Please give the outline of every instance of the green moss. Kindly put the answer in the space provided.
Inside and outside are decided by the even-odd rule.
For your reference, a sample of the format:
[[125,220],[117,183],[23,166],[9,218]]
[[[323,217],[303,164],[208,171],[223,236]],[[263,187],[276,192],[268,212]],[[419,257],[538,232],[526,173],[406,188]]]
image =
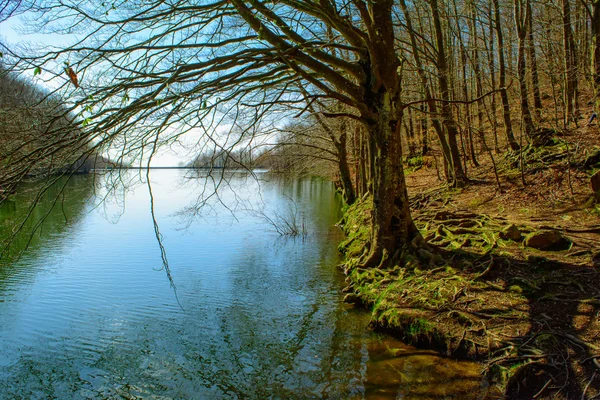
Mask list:
[[513,293],[520,294],[521,294],[525,291],[520,286],[516,285],[513,285],[509,287],[509,291]]
[[420,155],[416,156],[408,158],[407,157],[405,171],[408,172],[413,172],[423,167],[424,163],[424,158]]
[[343,227],[346,237],[338,246],[338,250],[345,255],[347,260],[361,256],[366,250],[369,244],[370,233],[371,229],[370,224],[370,217],[371,203],[370,198],[365,198],[356,202],[347,209],[344,216],[344,222]]

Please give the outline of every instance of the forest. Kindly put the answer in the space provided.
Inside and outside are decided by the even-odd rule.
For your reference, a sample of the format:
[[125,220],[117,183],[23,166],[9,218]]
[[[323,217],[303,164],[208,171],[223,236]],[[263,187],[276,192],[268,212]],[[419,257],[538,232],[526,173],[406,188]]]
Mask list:
[[162,149],[177,145],[194,155],[185,165],[232,164],[250,169],[260,167],[279,172],[327,176],[335,182],[344,201],[343,228],[347,237],[338,247],[345,257],[346,301],[372,311],[371,327],[391,332],[418,346],[434,348],[452,356],[473,358],[483,362],[483,372],[506,398],[596,398],[600,391],[600,120],[600,2],[583,0],[428,0],[124,1],[99,5],[92,1],[33,0],[1,3],[0,22],[22,18],[21,33],[62,34],[71,40],[68,44],[1,43],[2,79],[46,83],[48,94],[29,90],[18,109],[2,95],[1,121],[26,121],[43,104],[58,102],[52,121],[34,132],[16,122],[9,136],[3,122],[0,174],[0,195],[18,190],[21,181],[50,163],[71,164],[74,153],[78,160],[104,155],[118,164],[148,166]]

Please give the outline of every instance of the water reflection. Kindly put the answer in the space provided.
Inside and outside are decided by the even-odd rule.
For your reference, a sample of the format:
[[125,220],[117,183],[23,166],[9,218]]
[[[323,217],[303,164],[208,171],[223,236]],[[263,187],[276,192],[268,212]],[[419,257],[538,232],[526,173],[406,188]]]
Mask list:
[[[66,227],[64,223],[49,224],[22,259],[2,260],[1,271],[20,271],[21,279],[0,278],[0,398],[342,398],[479,398],[486,392],[475,364],[452,362],[426,352],[418,352],[392,339],[367,331],[368,316],[340,303],[343,278],[336,265],[339,260],[335,249],[341,233],[334,225],[339,218],[339,204],[331,184],[314,178],[293,180],[270,179],[261,174],[262,184],[239,173],[225,176],[227,183],[199,182],[175,171],[152,172],[152,189],[155,195],[156,212],[183,310],[178,305],[165,276],[149,216],[148,193],[141,181],[119,192],[127,206],[122,213],[122,201],[104,203],[102,209],[93,208],[96,200],[84,200],[91,191],[89,180],[81,179],[68,191],[74,194]],[[291,197],[309,224],[309,235],[301,239],[282,239],[263,221],[244,211],[249,204],[269,210],[285,207]],[[182,231],[183,214],[173,217],[175,210],[192,210],[198,199],[205,199],[211,210]],[[105,183],[115,178],[107,175],[95,188],[97,196],[106,197]],[[203,189],[217,186],[219,196],[206,199]],[[104,217],[108,215],[120,215],[118,222]]]

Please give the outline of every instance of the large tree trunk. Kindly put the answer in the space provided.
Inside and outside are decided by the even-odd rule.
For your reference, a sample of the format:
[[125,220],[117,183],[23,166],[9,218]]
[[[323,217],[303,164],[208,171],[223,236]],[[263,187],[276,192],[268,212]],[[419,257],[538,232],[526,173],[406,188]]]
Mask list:
[[370,4],[370,14],[373,22],[371,35],[372,45],[368,61],[362,64],[367,76],[364,86],[368,100],[369,111],[361,116],[365,123],[366,131],[371,143],[372,173],[372,223],[371,242],[368,257],[362,262],[365,267],[388,266],[388,257],[393,257],[397,252],[414,239],[421,237],[413,222],[410,212],[406,183],[401,159],[402,155],[401,127],[404,108],[400,98],[401,88],[399,72],[400,62],[395,52],[394,45],[395,34],[392,21],[393,0],[381,0]]
[[379,111],[377,118],[367,124],[366,129],[369,135],[374,138],[375,147],[374,168],[373,172],[372,225],[371,246],[369,255],[364,263],[364,267],[375,267],[385,265],[386,261],[405,245],[421,235],[414,224],[410,214],[407,190],[401,158],[402,154],[401,134],[402,114],[388,94],[382,94],[377,102]]

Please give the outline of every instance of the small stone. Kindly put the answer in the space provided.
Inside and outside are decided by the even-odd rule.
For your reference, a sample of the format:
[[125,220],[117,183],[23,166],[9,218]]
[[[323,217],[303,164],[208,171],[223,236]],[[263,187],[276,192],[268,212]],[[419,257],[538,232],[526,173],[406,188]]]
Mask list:
[[600,268],[600,251],[592,255],[592,263],[594,266],[595,267]]
[[433,257],[433,254],[427,250],[422,248],[418,250],[417,251],[418,255],[421,260],[425,262],[429,262]]
[[513,224],[511,224],[503,229],[499,234],[500,238],[501,238],[505,240],[511,240],[516,242],[520,242],[522,238],[522,236],[521,232],[517,226]]
[[584,168],[587,169],[593,168],[596,165],[600,164],[600,149],[596,149],[595,151],[587,156],[585,161],[584,164]]
[[357,304],[361,303],[359,296],[354,293],[349,293],[347,294],[346,294],[343,300],[343,302],[353,304]]
[[529,255],[527,256],[527,260],[530,264],[534,264],[537,266],[542,266],[546,265],[550,261],[548,258],[540,256],[534,255]]
[[524,289],[517,285],[513,285],[509,287],[509,291],[513,293],[520,294],[522,294]]
[[572,244],[571,240],[568,239],[559,232],[555,230],[545,230],[543,231],[537,231],[530,234],[526,237],[524,242],[525,246],[541,250],[554,251],[566,250],[570,248]]
[[447,236],[445,231],[444,229],[444,225],[439,225],[436,231],[439,236]]

